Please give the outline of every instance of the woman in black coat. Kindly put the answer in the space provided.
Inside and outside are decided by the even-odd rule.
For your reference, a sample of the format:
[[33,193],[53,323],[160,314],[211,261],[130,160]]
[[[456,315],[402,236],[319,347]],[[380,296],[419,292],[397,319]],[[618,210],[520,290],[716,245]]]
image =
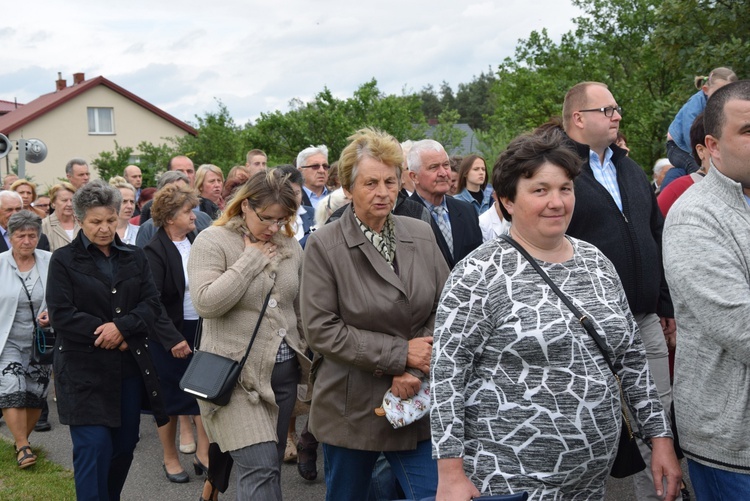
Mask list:
[[196,214],[192,210],[198,203],[198,197],[195,191],[183,183],[175,183],[166,186],[156,193],[151,213],[154,223],[159,229],[144,249],[150,264],[153,276],[168,320],[163,324],[162,318],[153,331],[159,343],[152,344],[152,354],[160,377],[167,412],[171,422],[158,430],[164,457],[164,470],[168,480],[179,483],[187,482],[189,478],[180,463],[175,441],[178,416],[193,416],[198,436],[196,454],[192,460],[196,475],[207,469],[208,459],[208,439],[203,428],[198,405],[194,397],[180,390],[179,382],[188,367],[199,317],[192,304],[189,284],[185,271],[194,236]]
[[118,190],[96,180],[79,189],[73,199],[75,214],[82,228],[75,240],[54,252],[49,267],[47,293],[48,310],[51,324],[58,334],[54,367],[58,410],[61,423],[69,425],[72,440],[77,499],[119,499],[137,445],[142,404],[150,404],[159,426],[167,423],[156,373],[149,354],[147,336],[160,311],[159,294],[155,286],[146,257],[142,250],[122,243],[116,233],[121,196]]

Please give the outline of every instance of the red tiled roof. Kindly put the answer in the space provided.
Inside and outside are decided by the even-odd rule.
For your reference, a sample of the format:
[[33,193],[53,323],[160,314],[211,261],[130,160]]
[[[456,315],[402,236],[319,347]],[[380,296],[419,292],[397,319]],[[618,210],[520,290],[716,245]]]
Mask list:
[[2,115],[20,108],[24,104],[19,103],[11,102],[13,101],[0,100],[0,115]]
[[197,131],[189,125],[112,82],[102,76],[100,76],[69,86],[62,90],[43,95],[21,107],[0,117],[0,133],[8,134],[81,94],[99,85],[103,85],[127,98],[180,128],[192,135],[197,135]]

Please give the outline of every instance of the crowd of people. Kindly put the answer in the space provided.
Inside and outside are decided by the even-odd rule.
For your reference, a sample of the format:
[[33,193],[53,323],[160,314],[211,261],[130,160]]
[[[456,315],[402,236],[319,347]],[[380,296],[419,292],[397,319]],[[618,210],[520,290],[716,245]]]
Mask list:
[[[0,409],[13,437],[18,468],[27,469],[38,461],[28,436],[50,428],[45,407],[53,380],[60,423],[70,427],[77,499],[118,500],[134,457],[142,415],[154,420],[162,448],[165,482],[189,482],[180,454],[189,455],[193,473],[203,480],[201,500],[217,500],[235,473],[238,499],[281,499],[281,462],[295,462],[301,478],[316,480],[318,445],[322,445],[327,500],[468,500],[484,495],[527,493],[530,499],[601,499],[624,437],[632,439],[646,466],[632,472],[637,499],[690,499],[678,460],[685,455],[697,500],[750,498],[750,384],[747,378],[750,345],[745,323],[750,307],[750,83],[724,67],[710,72],[668,129],[667,158],[657,163],[652,182],[632,158],[619,128],[624,112],[605,83],[581,82],[567,91],[559,118],[511,141],[491,168],[480,154],[452,158],[440,143],[429,139],[400,143],[386,132],[366,127],[351,135],[337,162],[330,162],[326,145],[306,147],[290,164],[271,167],[263,150],[248,151],[246,162],[226,172],[212,163],[196,167],[188,156],[172,157],[154,188],[146,187],[137,164],[110,180],[91,179],[87,161],[76,157],[65,166],[66,179],[40,194],[34,182],[6,175],[0,202]],[[179,389],[196,349],[240,361],[250,342],[250,350],[227,404],[219,405]],[[39,337],[44,331],[55,338],[53,365],[39,361]],[[430,412],[412,419],[406,409],[421,395],[430,395]],[[295,419],[308,415],[299,435]],[[668,182],[669,171],[685,173]],[[401,403],[385,405],[385,395]]]

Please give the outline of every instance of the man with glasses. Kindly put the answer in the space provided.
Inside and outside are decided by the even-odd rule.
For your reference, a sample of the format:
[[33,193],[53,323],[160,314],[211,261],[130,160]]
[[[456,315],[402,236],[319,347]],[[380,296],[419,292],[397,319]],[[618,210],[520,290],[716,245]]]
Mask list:
[[[675,328],[673,307],[664,276],[661,255],[663,220],[652,189],[643,169],[615,144],[623,112],[605,84],[594,82],[583,82],[572,87],[565,96],[563,107],[563,126],[583,162],[581,173],[575,180],[576,207],[566,234],[594,244],[613,262],[624,287],[631,310],[639,327],[652,375],[664,409],[670,413],[672,396],[669,372],[667,343],[674,347],[675,339]],[[660,499],[656,494],[650,467],[652,452],[646,445],[639,441],[641,453],[647,465],[646,469],[634,476],[637,500]],[[653,455],[663,453],[655,447]]]
[[296,165],[302,174],[304,179],[303,194],[302,204],[316,208],[321,199],[329,194],[326,184],[328,177],[328,171],[330,167],[328,163],[328,148],[324,145],[311,146],[301,151],[297,156]]

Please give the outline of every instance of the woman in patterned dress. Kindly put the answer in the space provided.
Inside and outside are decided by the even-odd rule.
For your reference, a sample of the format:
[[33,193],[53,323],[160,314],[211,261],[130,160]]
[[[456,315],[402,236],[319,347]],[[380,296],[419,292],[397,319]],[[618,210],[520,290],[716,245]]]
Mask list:
[[[616,454],[621,425],[621,407],[619,386],[592,337],[519,252],[503,239],[493,239],[477,249],[454,268],[447,282],[437,312],[434,339],[432,376],[432,438],[439,469],[438,500],[463,501],[484,494],[499,494],[528,491],[532,499],[603,499],[606,481]],[[574,180],[580,169],[577,157],[565,147],[562,133],[553,132],[514,139],[495,165],[492,178],[505,218],[512,221],[510,236],[531,255],[578,308],[591,319],[608,348],[611,360],[621,379],[626,403],[631,408],[641,435],[651,439],[657,492],[663,491],[662,476],[668,477],[668,499],[675,499],[681,474],[673,449],[670,428],[648,368],[643,346],[619,279],[611,262],[593,245],[564,235],[575,205]]]

